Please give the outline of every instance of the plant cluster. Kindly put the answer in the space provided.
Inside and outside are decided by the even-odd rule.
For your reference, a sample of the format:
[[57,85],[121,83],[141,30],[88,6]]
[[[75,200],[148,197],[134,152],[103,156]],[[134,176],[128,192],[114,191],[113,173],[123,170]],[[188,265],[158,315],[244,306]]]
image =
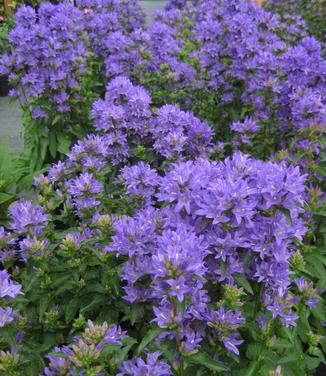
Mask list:
[[[309,35],[302,18],[288,16],[292,23],[245,0],[170,1],[165,10],[157,12],[153,24],[146,27],[138,1],[80,0],[76,7],[67,3],[42,5],[37,14],[30,8],[23,6],[16,15],[17,24],[10,37],[14,46],[13,52],[1,61],[8,62],[16,89],[27,92],[25,108],[43,111],[46,117],[37,123],[54,160],[58,157],[57,146],[65,156],[35,178],[35,200],[21,199],[11,204],[6,225],[0,228],[0,257],[4,269],[0,277],[0,371],[8,376],[41,374],[47,376],[72,375],[165,376],[228,374],[238,376],[265,375],[310,375],[325,359],[326,344],[324,292],[326,288],[325,221],[325,154],[326,64],[321,43]],[[81,138],[71,146],[62,139],[63,131]],[[58,104],[57,97],[67,98]]]
[[294,1],[292,0],[284,2],[277,0],[269,0],[265,2],[264,6],[268,9],[275,11],[280,14],[284,17],[290,22],[290,20],[297,17],[298,15],[304,18],[309,28],[309,32],[314,35],[322,41],[325,42],[326,38],[326,28],[324,20],[326,15],[326,6],[324,1],[320,0],[307,1],[307,0]]

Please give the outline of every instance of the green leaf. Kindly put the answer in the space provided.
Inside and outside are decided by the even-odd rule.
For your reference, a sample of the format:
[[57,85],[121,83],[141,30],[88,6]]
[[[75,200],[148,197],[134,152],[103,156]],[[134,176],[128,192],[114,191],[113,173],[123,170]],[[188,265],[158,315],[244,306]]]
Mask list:
[[49,300],[49,299],[47,295],[43,295],[40,300],[39,309],[39,322],[41,322],[44,314],[48,306]]
[[77,297],[75,297],[71,300],[70,300],[66,307],[65,316],[66,323],[69,323],[75,316],[78,310],[79,306],[79,298]]
[[52,126],[53,125],[57,124],[60,120],[61,119],[61,115],[59,115],[57,114],[54,118],[52,122]]
[[15,197],[15,195],[13,194],[11,194],[0,192],[0,204],[2,204],[9,201]]
[[210,370],[223,372],[227,372],[229,369],[222,364],[214,360],[205,352],[199,352],[189,357],[188,362],[194,364],[198,364],[210,369]]
[[5,178],[9,175],[7,174],[12,174],[12,160],[8,138],[5,138],[0,144],[0,177]]
[[157,327],[150,329],[143,338],[136,351],[136,354],[139,355],[148,344],[152,341],[161,333],[162,333],[162,329],[158,327]]
[[272,346],[273,349],[280,349],[289,348],[293,347],[293,344],[287,340],[282,338],[278,338]]
[[286,208],[282,208],[284,207],[278,209],[283,212],[283,213],[286,217],[291,225],[293,225],[293,222],[290,210]]
[[50,131],[49,136],[49,150],[52,157],[55,158],[57,153],[57,145],[56,136],[54,132],[52,131]]
[[2,329],[1,335],[5,341],[6,342],[12,347],[15,348],[13,347],[17,346],[16,340],[16,336],[9,330],[4,330]]
[[239,275],[235,276],[235,279],[239,285],[245,289],[248,292],[253,295],[254,295],[254,292],[250,284],[247,279],[244,275]]
[[119,350],[118,356],[119,360],[119,363],[121,363],[128,358],[128,354],[130,350],[135,343],[137,343],[137,340],[131,337],[126,340],[128,341],[125,341],[125,344],[123,348]]
[[105,295],[101,295],[99,296],[95,296],[95,298],[87,305],[82,307],[80,311],[80,312],[84,314],[87,312],[92,311],[92,310],[94,307],[98,307],[101,304],[105,304],[106,301],[107,303],[108,297]]
[[313,370],[317,368],[322,361],[320,358],[313,357],[306,355],[305,358],[306,365],[309,370]]
[[69,138],[62,134],[57,134],[57,149],[60,153],[65,154],[67,154],[69,151],[71,142]]
[[33,173],[41,167],[39,166],[43,164],[43,160],[40,159],[40,152],[39,147],[38,145],[34,145],[36,146],[32,147],[29,155],[30,164],[30,168]]
[[42,137],[40,141],[40,155],[37,157],[40,157],[42,163],[39,163],[38,166],[41,166],[45,160],[47,152],[47,151],[49,144],[49,139],[47,138]]
[[293,362],[297,362],[301,359],[299,359],[299,355],[297,353],[293,353],[291,354],[286,356],[280,359],[279,359],[278,363],[280,364],[284,364]]
[[258,367],[259,369],[261,361],[257,360],[255,360],[251,362],[249,368],[243,374],[241,373],[242,376],[253,376],[257,375]]
[[261,343],[257,341],[253,342],[251,342],[248,346],[246,353],[246,356],[250,359],[252,360],[257,358],[261,350]]

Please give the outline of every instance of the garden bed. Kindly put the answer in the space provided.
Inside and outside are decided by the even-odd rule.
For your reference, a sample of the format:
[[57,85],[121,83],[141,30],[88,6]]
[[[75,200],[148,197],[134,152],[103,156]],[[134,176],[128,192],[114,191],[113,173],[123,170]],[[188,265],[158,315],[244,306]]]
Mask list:
[[[0,371],[9,376],[42,374],[49,376],[62,374],[136,376],[177,376],[222,374],[236,376],[294,376],[319,375],[325,364],[326,339],[325,292],[326,287],[325,164],[326,63],[323,44],[313,36],[300,11],[273,4],[243,0],[169,1],[149,25],[138,0],[98,1],[78,0],[75,5],[65,2],[40,4],[37,10],[24,6],[17,11],[10,35],[10,47],[0,60],[0,74],[10,77],[11,95],[20,101],[23,113],[24,150],[12,156],[6,143],[0,146],[1,263],[0,304]],[[22,192],[28,190],[33,194],[27,200]]]

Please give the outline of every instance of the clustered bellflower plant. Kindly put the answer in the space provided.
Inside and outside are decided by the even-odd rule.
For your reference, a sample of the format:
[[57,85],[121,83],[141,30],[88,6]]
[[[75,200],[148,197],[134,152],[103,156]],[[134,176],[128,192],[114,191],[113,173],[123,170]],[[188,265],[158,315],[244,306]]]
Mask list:
[[16,26],[11,32],[9,38],[11,44],[14,48],[14,53],[3,56],[0,71],[0,73],[9,73],[9,79],[12,85],[11,96],[19,97],[24,113],[24,137],[30,153],[30,157],[36,168],[42,167],[42,162],[50,157],[55,158],[58,152],[65,153],[71,140],[66,134],[74,134],[72,118],[76,120],[86,115],[82,107],[76,103],[81,103],[80,98],[86,98],[84,79],[87,73],[86,65],[88,52],[85,47],[83,25],[83,13],[70,4],[66,3],[55,5],[47,3],[42,5],[37,12],[29,6],[21,6],[15,16]]
[[169,1],[165,9],[156,12],[151,26],[145,23],[144,13],[138,1],[113,0],[79,0],[75,6],[66,2],[41,5],[37,13],[31,7],[21,7],[16,16],[16,26],[11,33],[12,53],[2,59],[2,68],[10,72],[14,94],[23,100],[25,115],[38,136],[42,133],[44,156],[38,167],[53,161],[34,181],[34,200],[21,198],[9,206],[7,223],[0,230],[0,255],[2,266],[0,278],[0,373],[5,375],[174,376],[225,374],[235,376],[269,375],[312,376],[317,367],[325,362],[326,342],[324,292],[326,288],[325,223],[325,174],[326,64],[321,43],[311,36],[304,20],[298,15],[268,11],[247,0]]

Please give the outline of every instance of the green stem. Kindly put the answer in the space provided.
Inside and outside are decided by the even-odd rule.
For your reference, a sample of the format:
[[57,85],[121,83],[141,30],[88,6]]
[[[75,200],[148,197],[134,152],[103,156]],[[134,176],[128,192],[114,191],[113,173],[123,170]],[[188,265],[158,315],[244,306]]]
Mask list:
[[264,285],[262,284],[260,284],[258,292],[258,296],[255,303],[255,308],[254,312],[253,319],[256,320],[257,316],[260,306],[262,296],[264,288]]
[[[175,334],[176,338],[176,342],[179,355],[180,359],[180,364],[178,370],[178,375],[180,376],[184,376],[184,360],[182,356],[180,338],[179,333],[179,329],[176,329]],[[173,301],[174,307],[174,313],[176,317],[177,315],[178,307],[178,303],[175,298]]]

